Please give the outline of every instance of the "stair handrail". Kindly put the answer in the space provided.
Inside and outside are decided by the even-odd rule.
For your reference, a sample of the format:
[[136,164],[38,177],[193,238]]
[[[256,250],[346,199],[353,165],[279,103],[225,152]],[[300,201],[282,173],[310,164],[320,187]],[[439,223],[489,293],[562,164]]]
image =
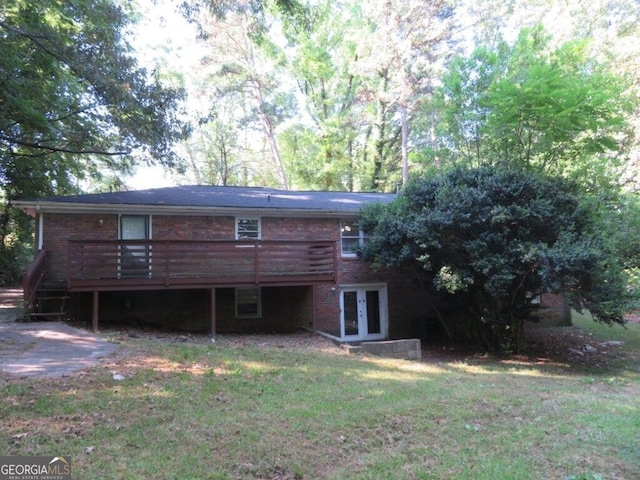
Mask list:
[[28,312],[32,311],[34,307],[34,302],[39,288],[43,280],[45,271],[45,263],[47,252],[45,249],[41,249],[37,254],[32,262],[22,276],[23,292],[23,297]]

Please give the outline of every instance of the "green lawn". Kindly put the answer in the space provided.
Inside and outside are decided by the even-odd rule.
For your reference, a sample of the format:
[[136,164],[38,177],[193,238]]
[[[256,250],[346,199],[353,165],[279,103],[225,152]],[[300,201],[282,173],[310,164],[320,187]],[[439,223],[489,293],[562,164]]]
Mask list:
[[[226,342],[223,336],[214,344],[203,340],[181,343],[115,335],[113,340],[121,343],[120,354],[109,363],[73,377],[43,380],[1,380],[0,437],[6,455],[71,455],[75,479],[446,479],[640,479],[640,324],[628,325],[628,329],[601,327],[583,318],[576,321],[592,345],[607,340],[624,340],[624,346],[597,347],[604,362],[586,363],[579,357],[575,365],[565,359],[526,357],[492,358],[484,356],[430,355],[425,363],[349,355],[318,340],[295,349],[249,338],[244,342]],[[112,380],[113,370],[125,376],[123,381]]]

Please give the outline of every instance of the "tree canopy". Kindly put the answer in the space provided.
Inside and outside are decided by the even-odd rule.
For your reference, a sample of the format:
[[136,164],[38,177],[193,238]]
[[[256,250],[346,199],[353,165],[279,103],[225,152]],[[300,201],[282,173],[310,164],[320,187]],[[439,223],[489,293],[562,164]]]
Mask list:
[[628,149],[631,131],[627,120],[634,104],[629,88],[630,83],[609,72],[606,67],[587,56],[587,42],[580,40],[565,43],[556,48],[549,48],[550,37],[539,27],[523,30],[513,46],[501,41],[495,48],[478,47],[470,56],[454,59],[436,95],[441,121],[438,126],[440,147],[436,153],[440,158],[475,166],[484,164],[512,166],[580,179],[585,184],[594,182],[594,176],[600,179],[611,178],[620,171],[615,168],[623,163]]
[[[318,0],[223,2],[215,0],[188,0],[193,12],[207,10],[224,19],[225,26],[201,19],[200,31],[211,46],[206,59],[207,65],[224,65],[227,48],[219,49],[222,32],[231,39],[248,26],[253,57],[260,60],[260,77],[278,88],[265,89],[263,113],[286,112],[286,117],[266,117],[253,107],[255,118],[272,118],[263,134],[242,115],[227,117],[227,126],[234,127],[241,157],[249,175],[236,177],[235,181],[276,185],[284,183],[260,168],[277,150],[289,187],[297,188],[392,191],[407,178],[407,171],[456,163],[517,163],[535,169],[588,180],[593,191],[610,179],[621,179],[625,166],[632,165],[630,151],[640,152],[638,138],[633,136],[633,85],[640,67],[636,55],[640,30],[634,0],[622,0],[615,7],[603,0],[584,5],[554,3],[552,15],[547,0],[533,0],[525,4],[489,0],[480,3],[468,1],[374,1],[370,2]],[[223,79],[218,74],[199,83],[198,104],[215,106],[226,101],[246,109],[253,101],[247,88],[217,89]],[[249,14],[251,22],[236,21],[238,32],[232,33],[233,18]],[[552,22],[561,17],[564,28],[560,29]],[[255,148],[260,139],[269,150]],[[633,167],[625,178],[633,179]]]
[[[218,1],[190,2],[192,17],[199,13],[199,27],[205,42],[212,46],[206,64],[222,67],[229,64],[228,48],[220,48],[221,44],[241,34],[240,30],[248,26],[244,51],[251,51],[251,59],[260,60],[260,69],[249,77],[246,68],[234,68],[231,73],[243,73],[244,86],[220,90],[219,85],[233,79],[230,75],[210,77],[198,94],[203,104],[216,105],[222,94],[236,98],[237,105],[255,104],[253,116],[266,125],[261,136],[270,149],[256,161],[280,156],[288,186],[294,188],[315,188],[335,190],[393,190],[402,179],[401,162],[407,155],[410,126],[447,55],[440,55],[451,36],[453,13],[449,0],[425,3],[420,1],[402,2],[377,1],[366,4],[353,0],[345,1],[250,2],[238,8],[227,7]],[[256,129],[245,118],[234,121],[239,133],[256,144]],[[214,22],[207,20],[202,5],[209,5],[218,19]],[[260,174],[253,182],[260,183],[274,179]],[[254,85],[248,90],[244,79],[250,79]],[[273,116],[273,112],[286,112],[287,116]],[[255,145],[247,145],[246,151],[255,150]],[[256,96],[258,83],[263,96]],[[236,32],[230,31],[235,18]],[[249,56],[235,55],[236,59],[245,59]]]
[[574,308],[589,310],[597,321],[608,323],[622,323],[628,299],[624,272],[606,231],[601,229],[597,213],[574,182],[519,169],[498,169],[488,166],[476,168],[459,167],[444,175],[414,179],[404,188],[395,201],[387,206],[376,205],[364,209],[360,227],[371,232],[370,240],[361,251],[362,257],[377,267],[413,266],[447,335],[491,349],[517,349],[520,344],[524,320],[531,319],[536,307],[534,301],[542,293],[552,293],[566,296]]
[[10,198],[21,195],[37,195],[67,191],[75,185],[77,179],[100,173],[101,167],[127,171],[134,156],[148,162],[172,166],[177,163],[171,144],[187,133],[180,112],[181,91],[163,86],[158,74],[138,67],[137,60],[127,38],[133,15],[124,5],[110,0],[84,0],[73,2],[50,0],[31,2],[20,0],[6,0],[0,12],[0,179],[2,187]]

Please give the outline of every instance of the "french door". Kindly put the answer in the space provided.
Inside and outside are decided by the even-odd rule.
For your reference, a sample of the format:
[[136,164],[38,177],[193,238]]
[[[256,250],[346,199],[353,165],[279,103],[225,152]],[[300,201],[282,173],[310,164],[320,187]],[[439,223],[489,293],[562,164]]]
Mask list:
[[349,341],[386,339],[388,332],[388,320],[386,286],[382,285],[361,285],[359,286],[345,286],[341,288],[340,304],[341,310],[341,339]]

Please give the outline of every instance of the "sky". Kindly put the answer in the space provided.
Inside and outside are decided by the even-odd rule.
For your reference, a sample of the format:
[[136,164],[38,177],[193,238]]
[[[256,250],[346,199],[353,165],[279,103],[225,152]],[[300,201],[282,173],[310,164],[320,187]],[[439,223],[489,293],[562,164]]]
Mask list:
[[[139,54],[139,65],[152,70],[156,67],[156,61],[167,62],[173,69],[183,72],[188,72],[192,69],[198,68],[198,60],[202,52],[196,42],[195,30],[176,10],[177,2],[170,0],[138,0],[142,17],[136,31],[136,36],[132,42]],[[126,184],[133,189],[143,189],[163,187],[176,185],[177,181],[172,174],[168,174],[162,167],[155,167],[140,166],[132,177],[126,179]]]

